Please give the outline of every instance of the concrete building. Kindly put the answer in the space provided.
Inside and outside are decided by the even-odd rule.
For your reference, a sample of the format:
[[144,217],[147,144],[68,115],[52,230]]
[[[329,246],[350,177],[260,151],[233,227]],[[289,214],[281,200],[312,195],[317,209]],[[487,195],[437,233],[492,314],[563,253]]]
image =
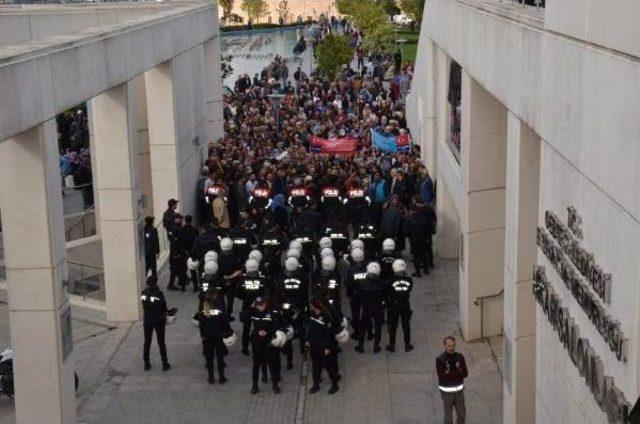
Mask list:
[[179,198],[182,213],[194,213],[196,200],[195,185],[208,143],[222,136],[222,104],[217,4],[213,2],[183,1],[167,3],[110,4],[102,5],[0,7],[0,199],[16,383],[16,418],[18,423],[75,423],[76,404],[73,389],[73,355],[69,301],[66,289],[68,272],[61,195],[61,187],[55,116],[79,103],[88,102],[96,202],[97,237],[103,255],[107,317],[114,321],[137,321],[140,315],[138,297],[144,278],[142,227],[146,212],[161,218],[168,198]]
[[409,124],[433,176],[437,179],[439,225],[436,244],[440,257],[460,257],[460,320],[466,340],[504,332],[504,424],[623,423],[625,410],[636,402],[640,393],[639,343],[640,277],[640,61],[640,5],[634,1],[547,0],[545,10],[497,0],[427,0],[414,83],[409,102]]

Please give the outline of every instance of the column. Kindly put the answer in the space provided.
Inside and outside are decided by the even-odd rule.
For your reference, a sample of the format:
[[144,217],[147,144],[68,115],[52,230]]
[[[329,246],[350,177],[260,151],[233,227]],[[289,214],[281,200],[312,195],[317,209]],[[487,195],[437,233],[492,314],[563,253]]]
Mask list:
[[435,244],[437,256],[441,258],[452,259],[459,257],[460,226],[460,222],[455,203],[443,177],[439,173],[438,178],[436,204],[437,223],[436,240]]
[[154,205],[154,215],[158,224],[163,213],[167,208],[167,201],[172,198],[180,199],[179,194],[180,190],[176,128],[176,120],[174,110],[174,88],[172,66],[170,61],[158,65],[144,74],[146,96],[149,142],[150,160]]
[[504,382],[504,423],[534,424],[535,420],[535,368],[530,365],[535,364],[535,302],[532,293],[532,271],[536,257],[536,231],[539,203],[540,155],[540,138],[516,116],[509,112],[508,120],[507,173],[509,175],[506,193],[506,209],[504,285],[505,289],[504,304],[504,345],[505,359]]
[[143,252],[141,247],[143,222],[140,194],[136,175],[137,167],[135,143],[136,137],[135,110],[133,88],[131,83],[126,83],[109,90],[91,99],[88,104],[90,124],[95,141],[95,153],[98,178],[97,191],[99,202],[103,250],[107,312],[107,318],[111,321],[135,321],[139,319],[139,301],[138,296],[144,280]]
[[203,72],[205,104],[205,132],[206,142],[217,141],[224,135],[223,116],[223,102],[221,70],[221,59],[220,40],[218,35],[204,43],[204,68]]
[[14,351],[15,393],[16,423],[74,423],[76,419],[76,407],[74,387],[73,346],[70,305],[66,289],[66,252],[56,123],[51,120],[0,143],[0,204],[2,208],[3,232],[9,299],[11,340]]
[[436,158],[437,160],[437,129],[436,110],[438,85],[437,60],[437,48],[431,39],[427,38],[425,40],[426,70],[426,101],[422,105],[422,97],[418,98],[419,105],[417,110],[422,114],[420,117],[420,124],[425,123],[421,127],[422,134],[421,135],[421,150],[422,158],[432,176],[437,175]]
[[[479,297],[497,294],[504,286],[504,257],[507,111],[505,107],[501,104],[463,70],[462,81],[462,126],[461,167],[462,181],[466,190],[466,213],[461,213],[461,245],[462,257],[460,283],[460,310],[462,331],[465,339],[469,340],[501,332],[503,314],[501,298],[487,300],[484,304],[484,310],[481,316],[481,306],[475,304],[474,300]],[[484,325],[483,330],[481,322],[482,318]]]
[[450,135],[451,127],[451,107],[447,99],[448,95],[451,59],[446,52],[434,45],[435,53],[436,86],[435,93],[436,98],[435,102],[436,124],[435,134],[438,142],[445,146]]

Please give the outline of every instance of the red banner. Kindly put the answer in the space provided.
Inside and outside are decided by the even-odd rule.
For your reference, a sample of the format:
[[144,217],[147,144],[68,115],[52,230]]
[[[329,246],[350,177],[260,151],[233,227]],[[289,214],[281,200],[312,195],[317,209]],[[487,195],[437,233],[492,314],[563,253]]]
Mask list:
[[311,152],[323,154],[335,154],[354,155],[357,149],[357,140],[354,138],[348,137],[336,139],[325,139],[313,136],[311,143]]

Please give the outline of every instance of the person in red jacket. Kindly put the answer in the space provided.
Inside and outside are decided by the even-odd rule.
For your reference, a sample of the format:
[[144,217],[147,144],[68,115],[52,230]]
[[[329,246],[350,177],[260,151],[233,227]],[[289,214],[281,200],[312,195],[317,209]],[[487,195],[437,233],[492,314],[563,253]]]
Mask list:
[[465,359],[463,355],[455,351],[456,342],[454,337],[450,335],[443,340],[445,350],[441,355],[436,358],[436,367],[438,375],[439,385],[444,408],[444,424],[453,424],[453,410],[455,407],[457,419],[456,424],[465,424],[466,412],[464,394],[464,379],[468,376],[468,372]]

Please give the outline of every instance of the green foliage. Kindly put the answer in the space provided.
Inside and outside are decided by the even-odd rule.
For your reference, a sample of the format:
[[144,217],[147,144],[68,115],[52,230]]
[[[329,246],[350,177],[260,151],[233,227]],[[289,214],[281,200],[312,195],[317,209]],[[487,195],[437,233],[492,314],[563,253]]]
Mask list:
[[278,4],[277,10],[278,16],[285,23],[287,22],[290,14],[289,6],[288,5],[288,0],[280,0]]
[[377,0],[377,3],[381,4],[386,14],[390,17],[392,17],[400,13],[400,9],[397,5],[395,0]]
[[232,13],[233,6],[234,4],[234,0],[219,0],[218,2],[220,6],[221,6],[223,11],[223,15],[221,19],[224,21],[226,21],[231,13]]
[[340,71],[343,66],[351,62],[354,56],[354,51],[350,46],[347,38],[343,35],[328,35],[319,43],[316,49],[318,68],[321,73],[325,76],[332,78]]
[[253,22],[259,22],[261,18],[265,16],[268,12],[268,6],[266,0],[242,0],[241,8],[247,15],[249,19]]
[[358,0],[336,0],[336,4],[339,12],[349,18],[364,34],[364,44],[366,49],[375,52],[383,50],[385,45],[393,38],[394,30],[385,10],[384,1]]
[[425,0],[400,0],[400,9],[408,16],[418,23],[418,25],[421,23],[425,4]]

